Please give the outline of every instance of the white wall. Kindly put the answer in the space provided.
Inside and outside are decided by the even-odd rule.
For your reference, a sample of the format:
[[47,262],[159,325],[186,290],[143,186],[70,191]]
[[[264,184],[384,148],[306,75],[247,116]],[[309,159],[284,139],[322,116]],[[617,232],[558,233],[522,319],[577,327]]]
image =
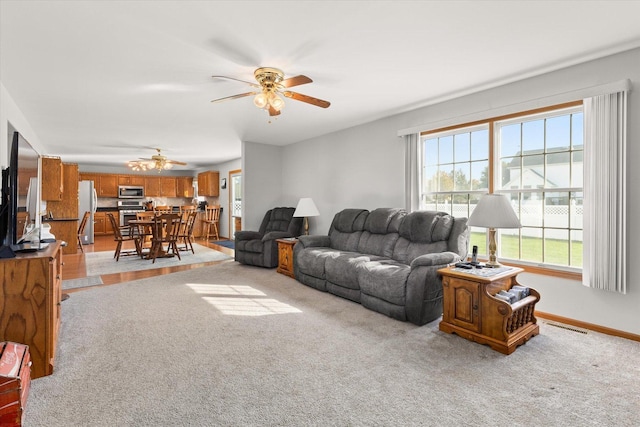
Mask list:
[[265,213],[273,207],[283,206],[282,193],[282,172],[283,168],[282,147],[249,142],[242,142],[243,195],[242,224],[242,230],[258,230]]
[[47,154],[43,149],[40,141],[22,112],[16,104],[13,99],[6,90],[1,81],[0,83],[0,166],[4,168],[8,167],[9,160],[9,155],[8,151],[10,146],[10,142],[9,127],[10,125],[22,135],[38,153],[42,155]]
[[227,187],[224,189],[220,188],[219,193],[218,202],[223,209],[221,216],[220,215],[219,232],[221,237],[229,238],[229,231],[230,209],[229,205],[230,191],[229,172],[233,170],[237,170],[242,168],[242,163],[241,159],[237,159],[231,161],[215,165],[208,169],[220,171],[219,172],[220,181],[223,177],[227,179]]
[[[416,110],[364,125],[283,147],[281,163],[273,157],[273,165],[252,170],[263,149],[258,150],[256,145],[246,146],[245,158],[253,160],[242,168],[252,178],[246,181],[246,206],[259,211],[278,203],[279,188],[271,187],[276,181],[272,170],[285,164],[281,174],[282,189],[280,203],[294,204],[299,196],[313,197],[322,215],[310,221],[311,233],[326,234],[334,214],[343,208],[352,207],[372,208],[387,206],[403,207],[404,175],[404,148],[396,131],[430,123],[485,114],[489,117],[497,108],[518,111],[520,103],[629,78],[637,88],[640,81],[640,48],[623,53]],[[520,281],[539,290],[543,294],[537,310],[640,335],[640,275],[637,270],[629,269],[628,294],[622,295],[583,287],[579,282],[539,275],[523,274]],[[640,90],[630,92],[629,112],[628,155],[629,166],[640,163]],[[630,254],[640,253],[640,224],[634,219],[640,217],[640,192],[637,186],[629,185],[628,247]],[[640,168],[629,167],[629,183],[639,182]],[[271,182],[263,183],[262,173]]]

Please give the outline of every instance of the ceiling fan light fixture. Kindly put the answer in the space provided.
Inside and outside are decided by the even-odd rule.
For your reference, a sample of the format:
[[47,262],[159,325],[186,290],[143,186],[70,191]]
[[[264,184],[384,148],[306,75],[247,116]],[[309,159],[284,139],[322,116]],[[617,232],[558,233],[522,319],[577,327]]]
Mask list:
[[267,95],[263,92],[262,92],[255,96],[254,101],[255,106],[262,109],[266,107],[269,101]]
[[272,92],[270,95],[269,99],[269,103],[276,111],[280,111],[284,107],[285,103],[284,103],[283,99],[276,94]]

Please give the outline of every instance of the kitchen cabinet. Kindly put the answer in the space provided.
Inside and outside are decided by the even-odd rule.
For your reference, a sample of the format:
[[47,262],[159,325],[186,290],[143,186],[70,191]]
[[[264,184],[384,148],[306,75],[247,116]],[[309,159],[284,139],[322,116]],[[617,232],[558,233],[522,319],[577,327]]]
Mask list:
[[107,221],[106,212],[95,212],[94,215],[94,234],[97,235],[106,235],[106,227]]
[[54,218],[55,222],[50,222],[52,234],[59,240],[67,241],[67,245],[62,248],[62,254],[75,254],[78,248],[77,243],[78,213],[78,164],[63,163],[63,184],[64,192],[61,200],[51,201],[47,201],[47,209],[50,214]]
[[42,157],[42,176],[41,189],[42,195],[41,199],[47,201],[58,201],[63,199],[63,167],[61,159],[58,157]]
[[98,197],[108,198],[106,197],[116,198],[118,195],[118,175],[112,174],[88,173],[80,173],[79,176],[80,176],[79,180],[89,180],[94,181],[94,187],[96,190]]
[[145,177],[145,197],[160,197],[160,177]]
[[101,175],[98,190],[98,197],[118,197],[118,175]]
[[141,175],[118,175],[118,185],[144,186],[145,184],[145,177]]
[[198,195],[202,196],[219,197],[219,171],[207,171],[198,174]]
[[177,197],[176,190],[176,177],[145,177],[145,197]]
[[176,177],[176,188],[177,192],[176,196],[186,198],[194,198],[193,177]]
[[39,378],[53,373],[61,314],[61,297],[62,265],[61,242],[52,242],[45,250],[29,253],[20,253],[14,258],[0,259],[0,272],[4,286],[0,290],[0,341],[20,342],[29,346],[32,364],[31,369],[31,378]]
[[176,177],[162,177],[160,180],[160,192],[162,197],[177,197],[176,184]]

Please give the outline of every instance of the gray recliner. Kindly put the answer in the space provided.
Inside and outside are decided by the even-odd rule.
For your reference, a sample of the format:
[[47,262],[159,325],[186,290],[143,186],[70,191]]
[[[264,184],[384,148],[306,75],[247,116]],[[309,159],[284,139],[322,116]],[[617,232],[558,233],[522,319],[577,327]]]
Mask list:
[[240,231],[235,234],[235,260],[243,264],[251,265],[269,268],[275,268],[278,264],[278,252],[276,239],[298,237],[302,232],[303,218],[299,217],[292,217],[296,209],[292,207],[279,207],[268,210],[262,221],[259,231]]

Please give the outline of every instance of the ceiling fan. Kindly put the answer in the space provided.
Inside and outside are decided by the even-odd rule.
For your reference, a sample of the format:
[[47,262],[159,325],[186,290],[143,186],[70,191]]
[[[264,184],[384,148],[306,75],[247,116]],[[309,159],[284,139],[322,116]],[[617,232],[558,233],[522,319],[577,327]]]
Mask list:
[[270,116],[278,116],[284,106],[284,101],[281,96],[324,108],[330,107],[330,102],[309,96],[287,90],[288,88],[313,82],[308,76],[300,75],[285,79],[283,71],[279,69],[270,67],[260,67],[253,72],[257,83],[245,81],[240,79],[224,76],[211,76],[215,78],[233,80],[248,84],[256,90],[235,95],[212,100],[213,103],[250,96],[254,96],[254,104],[259,108],[267,110]]
[[133,160],[128,163],[128,165],[132,170],[137,171],[156,170],[159,172],[170,169],[175,165],[186,165],[187,163],[169,159],[165,156],[161,154],[161,149],[156,148],[157,153],[149,158],[141,158],[137,160]]

